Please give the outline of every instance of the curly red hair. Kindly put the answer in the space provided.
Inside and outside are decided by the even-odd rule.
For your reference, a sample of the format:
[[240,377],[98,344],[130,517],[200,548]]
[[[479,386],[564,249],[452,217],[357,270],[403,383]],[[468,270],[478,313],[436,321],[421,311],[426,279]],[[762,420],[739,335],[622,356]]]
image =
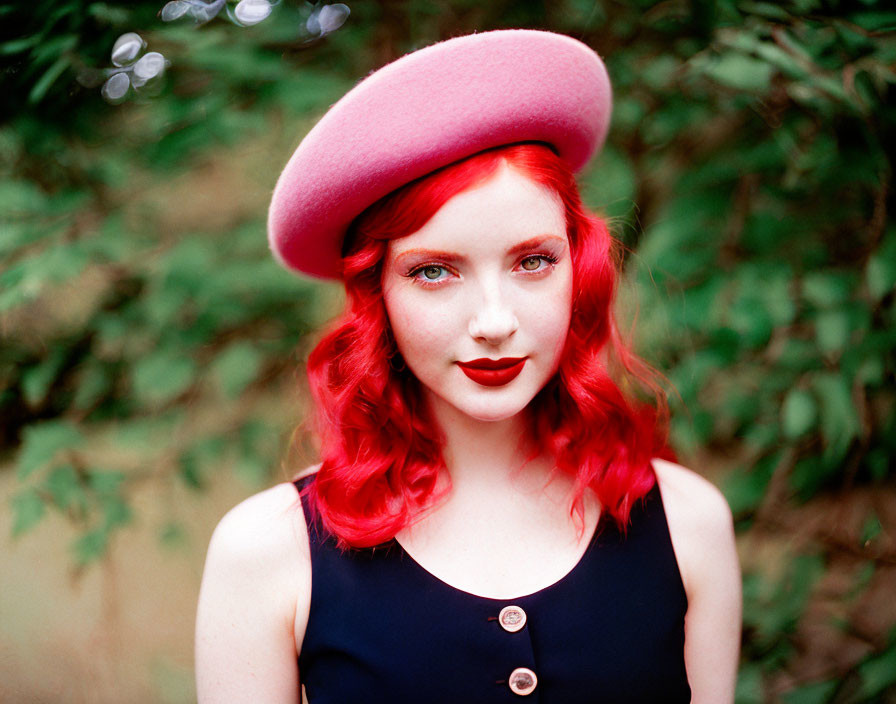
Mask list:
[[[437,479],[444,466],[441,436],[414,376],[404,368],[392,337],[381,290],[381,267],[388,240],[416,232],[453,196],[486,181],[504,163],[558,194],[565,208],[574,279],[574,297],[570,329],[557,373],[529,404],[538,453],[547,452],[555,459],[557,470],[575,477],[571,511],[582,515],[585,490],[593,489],[604,511],[624,529],[633,504],[650,490],[656,480],[650,462],[654,456],[672,457],[667,444],[666,400],[655,379],[657,374],[621,341],[612,311],[620,261],[619,247],[603,221],[584,210],[573,174],[553,151],[541,144],[519,144],[482,152],[410,183],[370,207],[352,226],[344,259],[343,275],[347,296],[346,311],[309,355],[308,368],[311,391],[316,404],[316,431],[321,443],[321,465],[311,489],[312,505],[342,546],[369,547],[386,542],[439,498]],[[652,404],[633,398],[632,389],[648,393]]]

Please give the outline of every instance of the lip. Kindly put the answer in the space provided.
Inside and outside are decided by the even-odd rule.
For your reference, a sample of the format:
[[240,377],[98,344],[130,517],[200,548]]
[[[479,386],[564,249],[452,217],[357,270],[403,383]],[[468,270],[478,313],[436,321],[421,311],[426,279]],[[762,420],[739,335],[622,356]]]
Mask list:
[[526,357],[520,358],[503,358],[496,360],[485,358],[476,359],[468,362],[456,362],[468,378],[481,385],[493,387],[505,385],[517,377],[525,365]]

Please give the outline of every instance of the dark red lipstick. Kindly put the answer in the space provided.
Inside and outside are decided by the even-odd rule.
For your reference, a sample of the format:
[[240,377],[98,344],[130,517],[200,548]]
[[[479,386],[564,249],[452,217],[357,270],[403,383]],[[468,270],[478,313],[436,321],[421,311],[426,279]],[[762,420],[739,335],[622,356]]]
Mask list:
[[505,385],[517,377],[522,370],[526,361],[526,357],[521,358],[503,358],[496,360],[485,358],[478,359],[467,362],[457,362],[458,365],[469,378],[480,385],[493,387]]

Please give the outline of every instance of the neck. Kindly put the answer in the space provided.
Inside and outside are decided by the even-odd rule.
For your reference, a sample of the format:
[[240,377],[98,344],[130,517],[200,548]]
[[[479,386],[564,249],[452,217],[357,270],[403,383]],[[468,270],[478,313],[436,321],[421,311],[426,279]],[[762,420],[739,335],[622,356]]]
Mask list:
[[437,397],[429,394],[429,404],[436,421],[444,435],[443,456],[455,491],[469,485],[500,484],[514,480],[524,474],[535,474],[542,479],[550,470],[550,464],[539,458],[527,462],[534,449],[528,440],[529,422],[524,412],[500,421],[481,421],[469,416]]

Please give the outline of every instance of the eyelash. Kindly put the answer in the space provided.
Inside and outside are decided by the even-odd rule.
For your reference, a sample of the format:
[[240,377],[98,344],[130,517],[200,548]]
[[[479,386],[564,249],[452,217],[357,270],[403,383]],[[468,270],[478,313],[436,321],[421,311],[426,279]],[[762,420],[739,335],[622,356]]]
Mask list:
[[[433,287],[441,285],[445,279],[428,280],[420,276],[424,270],[431,268],[436,268],[451,272],[452,270],[446,265],[433,262],[420,265],[410,270],[405,276],[414,280],[420,285],[426,287]],[[521,266],[523,262],[533,259],[540,259],[548,265],[535,270],[523,270],[526,275],[538,275],[553,267],[557,263],[558,258],[549,254],[528,254],[519,260],[517,266]]]

